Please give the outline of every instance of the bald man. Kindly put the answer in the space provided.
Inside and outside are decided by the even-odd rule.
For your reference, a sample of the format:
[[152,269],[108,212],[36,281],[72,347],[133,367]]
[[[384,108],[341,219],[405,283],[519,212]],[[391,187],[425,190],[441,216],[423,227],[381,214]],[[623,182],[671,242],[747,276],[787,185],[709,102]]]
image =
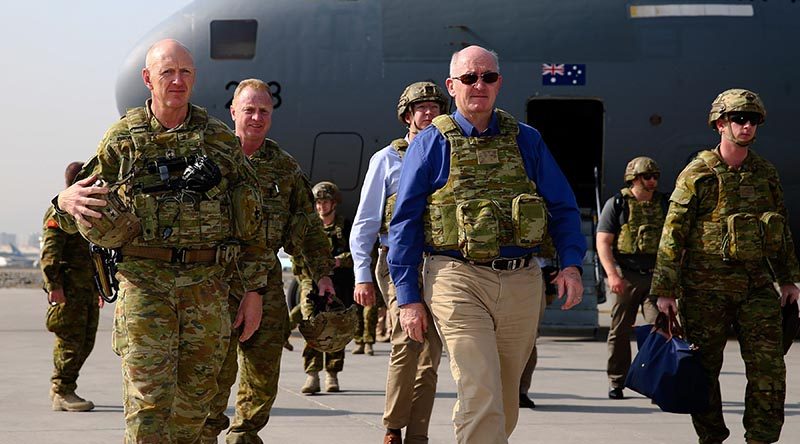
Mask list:
[[[425,304],[429,307],[449,354],[451,371],[458,388],[453,417],[458,443],[505,444],[517,423],[519,381],[533,346],[543,302],[542,273],[533,255],[538,254],[548,226],[563,267],[555,278],[560,296],[567,295],[564,310],[580,304],[582,291],[580,268],[587,244],[580,230],[580,216],[572,190],[547,148],[538,131],[493,106],[502,83],[497,55],[479,46],[471,46],[453,54],[446,84],[449,93],[455,100],[457,112],[437,117],[413,139],[407,151],[400,177],[394,214],[390,224],[388,262],[400,312],[400,325],[412,340],[422,342],[428,326]],[[424,253],[423,284],[420,288],[418,268]]]
[[[122,359],[126,443],[196,443],[217,388],[216,379],[223,361],[232,326],[227,307],[229,289],[234,282],[244,290],[233,327],[241,327],[240,340],[245,342],[259,327],[268,272],[277,258],[266,250],[265,230],[260,209],[261,200],[255,173],[246,162],[236,137],[224,123],[208,115],[207,110],[189,103],[196,74],[192,55],[182,43],[170,39],[157,42],[148,51],[141,78],[152,94],[143,107],[132,109],[106,132],[95,157],[86,163],[80,180],[52,200],[61,225],[76,229],[78,223],[89,226],[101,216],[97,207],[107,204],[104,195],[115,191],[123,202],[130,204],[141,225],[141,233],[120,247],[123,259],[119,264],[120,295],[115,312],[113,348]],[[108,184],[125,184],[118,189],[99,185],[97,178]]]

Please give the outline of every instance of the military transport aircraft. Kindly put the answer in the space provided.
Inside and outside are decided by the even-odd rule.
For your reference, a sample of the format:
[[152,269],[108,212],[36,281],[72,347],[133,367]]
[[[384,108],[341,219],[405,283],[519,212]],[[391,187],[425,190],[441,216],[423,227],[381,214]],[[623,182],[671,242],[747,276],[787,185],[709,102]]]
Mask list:
[[[539,130],[571,183],[586,219],[584,230],[590,239],[599,198],[605,200],[623,185],[622,173],[628,160],[643,154],[654,158],[662,168],[662,190],[668,190],[690,154],[699,149],[713,147],[720,139],[705,123],[712,99],[725,88],[744,87],[760,93],[769,113],[754,148],[777,165],[781,175],[796,239],[800,236],[800,181],[796,172],[798,123],[793,121],[800,98],[800,61],[795,52],[800,43],[800,3],[793,0],[573,0],[556,2],[536,0],[270,0],[197,0],[153,29],[131,52],[117,81],[117,104],[121,114],[129,107],[140,106],[148,94],[139,77],[147,49],[154,41],[171,36],[185,43],[193,51],[198,72],[193,101],[229,123],[228,106],[238,80],[255,76],[271,83],[276,109],[270,135],[299,161],[312,181],[333,180],[343,190],[345,211],[353,214],[370,155],[404,132],[395,117],[397,98],[406,84],[427,79],[443,85],[452,52],[475,43],[498,52],[504,82],[496,104]],[[590,293],[594,287],[592,273],[584,273]],[[594,254],[588,254],[585,269],[593,268]]]

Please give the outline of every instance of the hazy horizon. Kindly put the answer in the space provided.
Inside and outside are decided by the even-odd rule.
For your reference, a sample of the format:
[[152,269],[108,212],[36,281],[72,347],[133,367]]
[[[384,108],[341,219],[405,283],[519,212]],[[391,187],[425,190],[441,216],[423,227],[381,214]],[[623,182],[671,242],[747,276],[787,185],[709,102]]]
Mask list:
[[0,147],[0,156],[5,171],[0,176],[0,232],[16,234],[18,243],[25,244],[30,235],[41,230],[42,218],[51,198],[64,187],[63,171],[71,161],[84,161],[93,155],[105,131],[119,116],[116,109],[114,88],[119,69],[129,52],[147,32],[193,0],[144,0],[133,2],[90,0],[79,2],[12,2],[4,7],[4,25],[0,30],[0,47],[8,65],[1,77],[5,86],[2,121],[4,140]]

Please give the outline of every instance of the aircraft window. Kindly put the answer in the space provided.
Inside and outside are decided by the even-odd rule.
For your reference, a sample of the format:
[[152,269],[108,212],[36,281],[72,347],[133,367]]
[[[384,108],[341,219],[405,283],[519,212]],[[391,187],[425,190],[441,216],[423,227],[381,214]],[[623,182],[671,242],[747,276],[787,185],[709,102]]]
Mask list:
[[256,20],[215,20],[210,23],[210,50],[212,59],[251,59],[255,57],[256,47],[257,28],[258,24]]

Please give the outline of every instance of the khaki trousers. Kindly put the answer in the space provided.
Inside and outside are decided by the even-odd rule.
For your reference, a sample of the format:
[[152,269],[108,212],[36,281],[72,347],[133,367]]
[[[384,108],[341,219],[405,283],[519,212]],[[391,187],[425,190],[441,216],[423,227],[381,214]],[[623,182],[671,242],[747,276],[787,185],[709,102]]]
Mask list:
[[[607,374],[611,388],[624,388],[627,375],[631,362],[631,352],[630,337],[640,306],[646,323],[654,323],[658,314],[658,310],[655,302],[649,299],[652,274],[641,274],[635,271],[617,268],[624,278],[631,284],[620,294],[615,294],[615,301],[611,311],[611,319],[610,328],[607,339],[607,344],[609,357],[607,363]],[[607,285],[607,292],[612,293]]]
[[449,353],[451,372],[457,386],[457,401],[452,414],[457,442],[463,444],[506,444],[518,420],[518,393],[520,377],[531,352],[538,327],[543,295],[542,274],[535,260],[528,267],[512,271],[495,271],[488,267],[473,265],[444,256],[433,255],[426,258],[424,269],[424,295]]
[[442,343],[434,325],[430,310],[427,310],[428,329],[425,336],[425,342],[421,343],[411,340],[401,327],[399,320],[400,309],[397,303],[395,288],[390,279],[385,250],[380,250],[375,273],[378,286],[387,304],[387,312],[391,319],[391,340],[392,346],[386,384],[386,402],[383,423],[386,428],[393,429],[406,428],[404,443],[408,444],[427,443],[429,423],[434,401],[438,376],[438,368],[442,352]]

